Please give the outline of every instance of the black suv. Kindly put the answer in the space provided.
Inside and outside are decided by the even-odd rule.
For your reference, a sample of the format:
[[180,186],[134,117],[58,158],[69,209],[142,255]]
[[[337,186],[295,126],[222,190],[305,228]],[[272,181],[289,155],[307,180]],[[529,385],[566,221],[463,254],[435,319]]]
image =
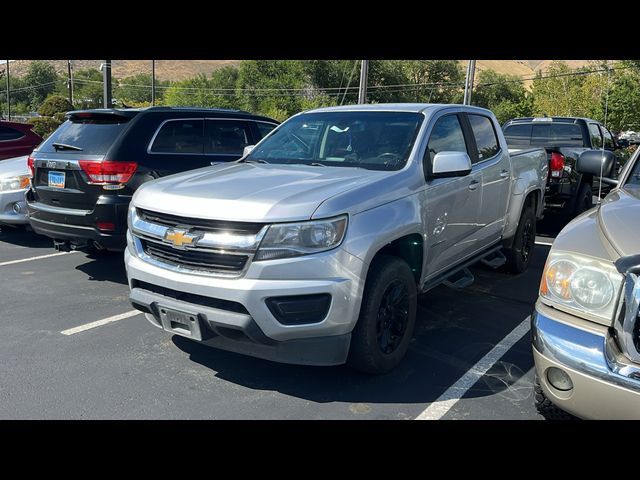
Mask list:
[[[589,150],[603,149],[613,151],[618,148],[613,136],[605,126],[592,119],[572,117],[527,117],[508,120],[502,127],[509,148],[521,149],[533,147],[546,149],[549,162],[549,172],[545,196],[545,210],[572,217],[592,207],[592,195],[599,195],[599,179],[578,172],[575,167],[579,156]],[[607,193],[611,187],[603,182],[602,193]]]
[[66,121],[34,151],[28,162],[32,172],[32,185],[26,196],[30,224],[35,232],[53,238],[57,249],[65,250],[79,248],[122,250],[126,247],[127,211],[132,195],[142,183],[164,176],[241,158],[245,146],[254,145],[279,124],[276,120],[236,110],[160,107],[141,109],[98,109],[68,112]]

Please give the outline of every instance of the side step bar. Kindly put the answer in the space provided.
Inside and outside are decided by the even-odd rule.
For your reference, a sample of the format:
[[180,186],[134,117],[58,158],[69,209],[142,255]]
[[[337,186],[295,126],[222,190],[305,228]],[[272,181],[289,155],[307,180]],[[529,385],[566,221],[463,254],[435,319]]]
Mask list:
[[498,244],[490,248],[470,259],[458,265],[451,270],[440,275],[426,282],[419,291],[423,293],[442,284],[458,289],[470,286],[474,282],[474,277],[468,269],[468,267],[486,258],[489,265],[497,265],[503,258],[506,263],[506,257],[501,253],[502,245]]
[[506,263],[507,259],[502,251],[498,250],[492,254],[482,258],[481,263],[485,264],[491,268],[496,269],[502,266]]

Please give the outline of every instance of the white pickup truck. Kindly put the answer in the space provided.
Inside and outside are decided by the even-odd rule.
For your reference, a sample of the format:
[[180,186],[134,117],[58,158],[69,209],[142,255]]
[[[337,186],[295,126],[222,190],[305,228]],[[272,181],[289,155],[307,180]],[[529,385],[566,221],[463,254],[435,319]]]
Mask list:
[[132,303],[155,327],[216,347],[281,362],[318,365],[348,364],[367,373],[385,373],[397,365],[407,352],[416,321],[417,295],[443,283],[460,288],[474,281],[467,267],[481,260],[494,267],[504,266],[514,273],[528,268],[534,247],[536,218],[541,215],[547,171],[546,153],[542,148],[510,153],[499,125],[490,110],[460,105],[410,104],[380,104],[325,108],[297,114],[278,127],[239,161],[186,172],[144,184],[133,196],[129,213],[128,247],[125,256]]

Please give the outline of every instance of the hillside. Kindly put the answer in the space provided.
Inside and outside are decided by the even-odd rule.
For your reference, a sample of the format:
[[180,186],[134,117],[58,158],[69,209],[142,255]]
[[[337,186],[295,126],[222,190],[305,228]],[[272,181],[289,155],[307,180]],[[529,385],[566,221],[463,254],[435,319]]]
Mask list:
[[[200,74],[210,75],[214,71],[225,66],[239,64],[240,60],[156,60],[156,77],[160,80],[180,80]],[[499,73],[521,76],[531,76],[541,69],[544,73],[553,60],[477,60],[477,70],[491,69]],[[122,78],[141,73],[151,73],[151,60],[113,60],[112,72],[114,77]],[[21,77],[26,73],[30,60],[17,60],[11,62],[11,73]],[[103,60],[73,60],[74,69],[99,68]],[[66,75],[67,69],[67,60],[51,60],[58,74]],[[578,68],[589,64],[589,60],[564,60],[572,68]],[[460,60],[462,67],[466,70],[467,60]]]

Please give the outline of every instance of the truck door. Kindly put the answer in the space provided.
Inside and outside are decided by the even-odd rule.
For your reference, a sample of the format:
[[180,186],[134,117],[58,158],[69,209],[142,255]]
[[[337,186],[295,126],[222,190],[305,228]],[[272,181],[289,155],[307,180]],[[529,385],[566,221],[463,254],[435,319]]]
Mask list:
[[511,168],[508,151],[502,149],[493,122],[489,117],[479,114],[465,114],[474,140],[472,147],[475,151],[471,157],[474,172],[480,173],[482,181],[482,195],[478,218],[477,245],[481,247],[487,246],[500,239],[505,222],[509,193]]
[[423,160],[425,173],[427,177],[426,188],[420,194],[422,217],[426,237],[425,264],[426,278],[430,277],[458,262],[466,256],[476,250],[474,237],[477,230],[477,221],[482,195],[482,180],[480,171],[465,176],[448,178],[429,178],[430,167],[436,153],[447,151],[458,151],[470,153],[471,139],[462,127],[464,119],[460,114],[446,114],[437,119],[431,131]]

